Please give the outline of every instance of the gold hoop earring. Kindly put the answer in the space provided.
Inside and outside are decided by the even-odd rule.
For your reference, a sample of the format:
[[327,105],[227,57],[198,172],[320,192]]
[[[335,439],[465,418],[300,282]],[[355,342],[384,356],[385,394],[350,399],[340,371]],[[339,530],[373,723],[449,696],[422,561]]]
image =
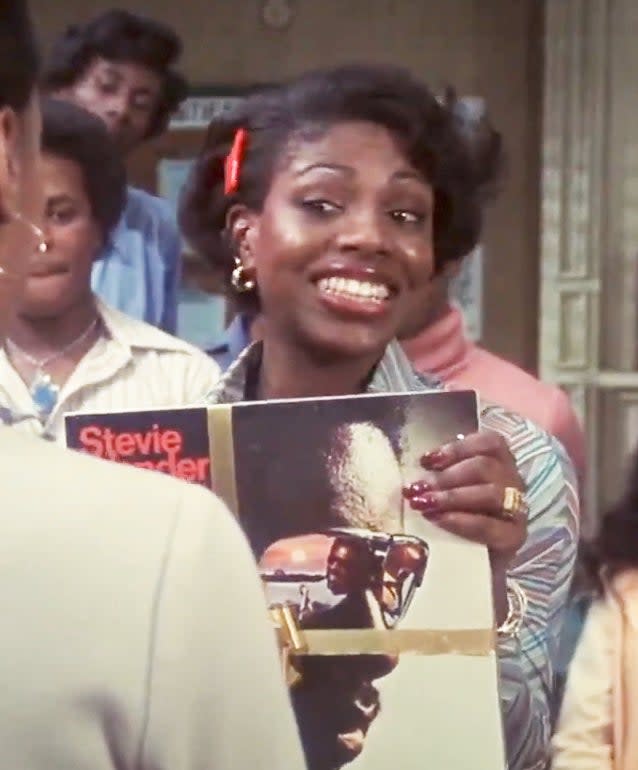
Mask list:
[[246,269],[239,258],[235,256],[235,267],[232,272],[231,277],[231,284],[236,291],[240,293],[245,293],[251,291],[255,288],[256,284],[254,280],[246,277]]
[[49,247],[47,243],[45,234],[43,230],[32,222],[24,217],[20,212],[16,212],[14,216],[15,220],[26,226],[39,241],[36,248],[38,252],[43,254],[47,252]]

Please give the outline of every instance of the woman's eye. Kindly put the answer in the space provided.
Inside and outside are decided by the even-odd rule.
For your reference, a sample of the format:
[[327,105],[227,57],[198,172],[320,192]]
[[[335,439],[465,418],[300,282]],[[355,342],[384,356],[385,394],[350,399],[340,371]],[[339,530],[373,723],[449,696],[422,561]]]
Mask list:
[[152,106],[151,101],[145,98],[141,98],[133,101],[133,107],[138,111],[147,113],[152,110]]
[[60,224],[65,224],[71,222],[75,217],[75,211],[72,209],[62,209],[53,211],[49,214],[49,218],[52,222]]
[[419,212],[403,209],[399,209],[397,210],[392,210],[390,213],[391,218],[399,224],[408,224],[421,225],[425,220],[425,215]]
[[101,92],[107,94],[111,94],[116,92],[118,87],[116,81],[104,80],[99,80],[98,83],[98,87]]
[[314,213],[321,215],[330,215],[336,213],[341,210],[340,206],[326,199],[307,199],[303,201],[303,207],[310,210]]

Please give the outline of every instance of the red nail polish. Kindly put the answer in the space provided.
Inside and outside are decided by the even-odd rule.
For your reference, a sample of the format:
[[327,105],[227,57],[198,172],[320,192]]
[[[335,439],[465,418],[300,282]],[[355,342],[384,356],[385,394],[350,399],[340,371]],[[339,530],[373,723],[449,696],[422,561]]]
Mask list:
[[412,497],[410,503],[412,507],[426,514],[429,513],[434,513],[438,511],[440,507],[439,501],[436,495],[428,494],[420,496]]
[[427,469],[435,470],[443,467],[445,463],[445,454],[439,449],[426,453],[421,459],[421,465]]
[[430,491],[433,489],[432,485],[427,482],[423,481],[416,481],[409,486],[403,489],[403,493],[405,497],[409,497],[418,496]]

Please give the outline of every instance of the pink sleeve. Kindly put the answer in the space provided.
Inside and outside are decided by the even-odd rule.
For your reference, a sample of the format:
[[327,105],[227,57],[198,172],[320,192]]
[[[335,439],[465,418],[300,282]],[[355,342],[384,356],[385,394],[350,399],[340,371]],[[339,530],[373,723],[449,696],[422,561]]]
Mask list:
[[557,387],[549,411],[548,431],[560,441],[573,463],[576,471],[581,491],[584,487],[586,468],[586,441],[583,429],[578,418],[575,413],[568,396],[564,391]]

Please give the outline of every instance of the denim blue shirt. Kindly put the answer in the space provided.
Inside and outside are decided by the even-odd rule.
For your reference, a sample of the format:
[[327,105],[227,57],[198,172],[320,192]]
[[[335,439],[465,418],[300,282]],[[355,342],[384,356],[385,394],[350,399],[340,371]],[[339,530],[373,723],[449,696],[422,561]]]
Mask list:
[[250,335],[250,319],[247,314],[237,313],[215,346],[206,351],[216,362],[220,367],[222,372],[226,371],[244,349],[248,347],[252,341]]
[[109,242],[93,266],[92,279],[92,289],[108,303],[123,312],[172,333],[176,333],[178,291],[181,274],[181,241],[176,221],[175,213],[167,202],[136,188],[128,187],[126,205],[120,220],[110,235]]

